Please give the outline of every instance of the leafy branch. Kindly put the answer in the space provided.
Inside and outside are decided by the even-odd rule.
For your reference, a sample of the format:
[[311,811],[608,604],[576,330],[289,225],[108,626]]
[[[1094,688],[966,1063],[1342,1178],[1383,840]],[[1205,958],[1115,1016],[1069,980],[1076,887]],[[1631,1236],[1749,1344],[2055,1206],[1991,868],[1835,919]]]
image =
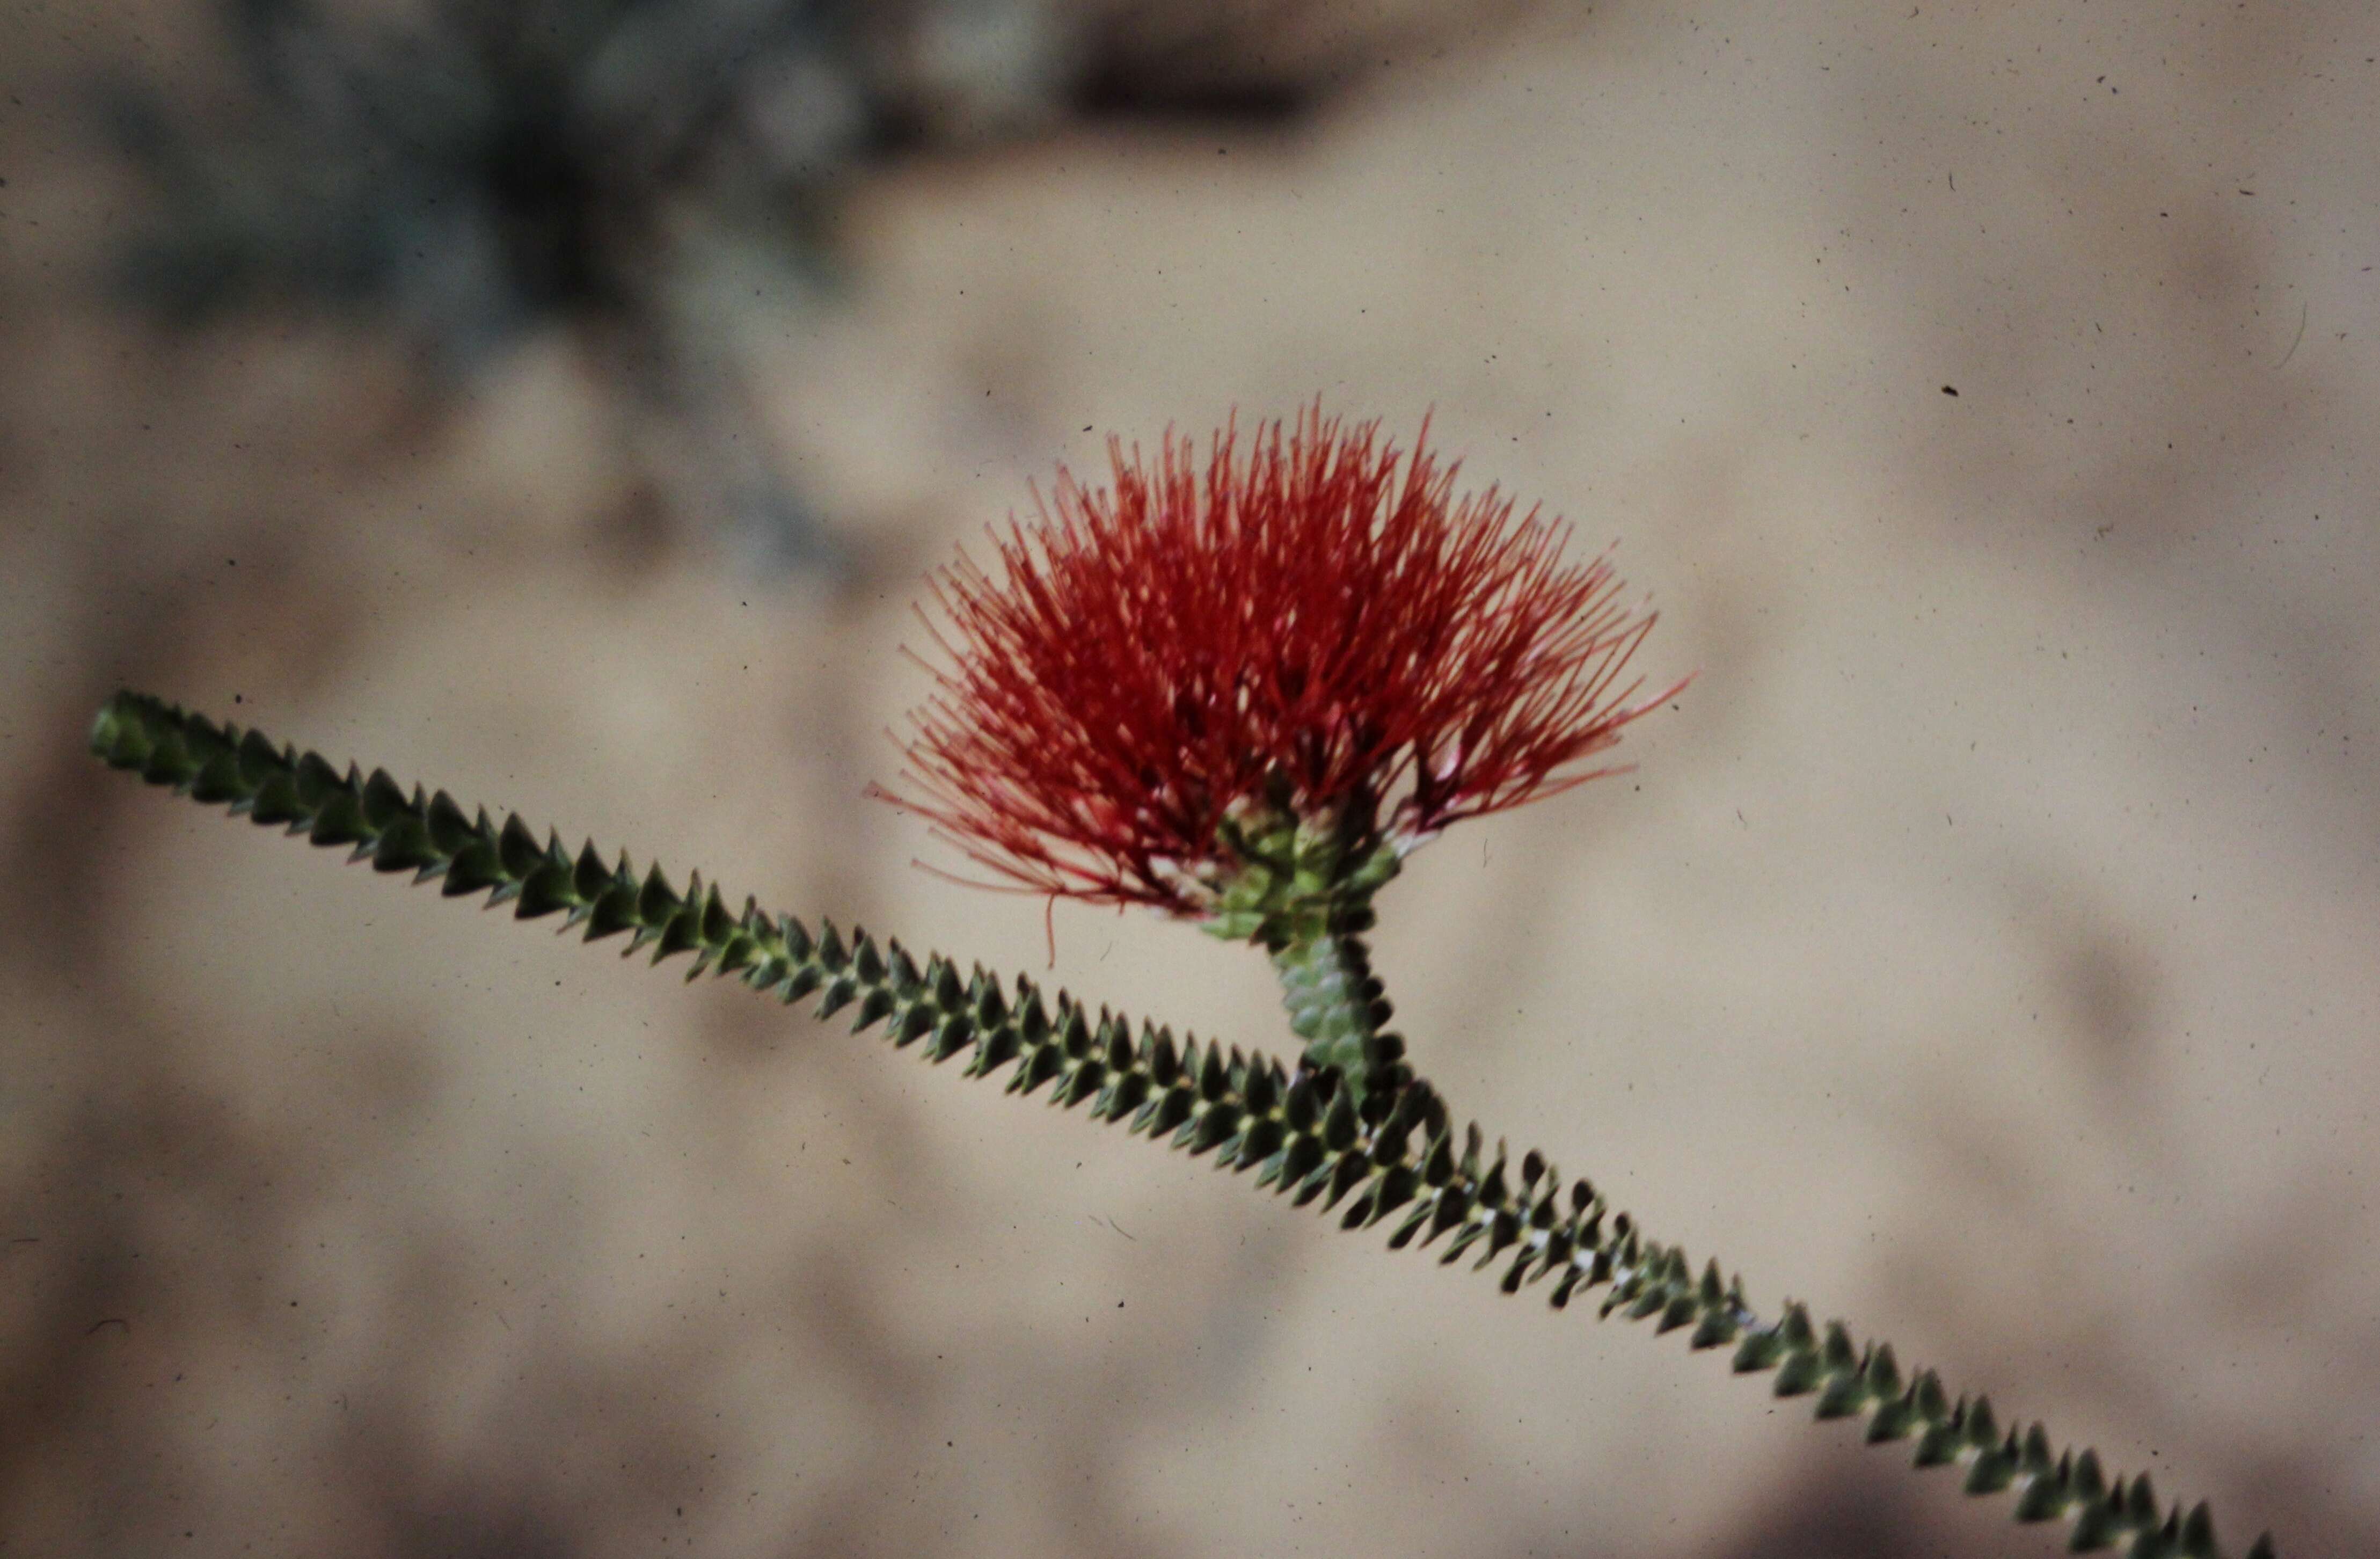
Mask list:
[[[1915,1467],[1963,1467],[1965,1492],[2012,1494],[2017,1521],[2067,1520],[2076,1553],[2125,1546],[2130,1559],[2223,1559],[2206,1504],[2162,1505],[2148,1474],[2109,1476],[2093,1449],[2055,1451],[2042,1424],[2003,1426],[1986,1396],[1950,1395],[1932,1370],[1904,1372],[1888,1343],[1859,1343],[1840,1321],[1818,1326],[1799,1302],[1764,1321],[1714,1260],[1696,1273],[1682,1248],[1650,1239],[1582,1178],[1569,1183],[1535,1150],[1514,1165],[1500,1139],[1490,1158],[1476,1123],[1460,1127],[1428,1081],[1413,1078],[1357,1098],[1333,1067],[1282,1064],[1100,1009],[1018,976],[1011,993],[978,965],[965,977],[939,953],[920,963],[895,940],[765,913],[749,898],[738,912],[696,873],[681,894],[655,864],[640,876],[625,855],[610,863],[589,843],[574,856],[552,833],[541,843],[517,815],[468,814],[444,792],[407,791],[381,769],[369,774],[128,690],[99,712],[90,746],[109,765],[325,846],[352,846],[351,859],[442,883],[449,897],[482,891],[526,920],[557,913],[589,942],[628,932],[625,954],[694,955],[686,978],[728,975],[788,1005],[816,994],[819,1018],[853,1009],[853,1033],[880,1024],[896,1048],[915,1048],[937,1065],[965,1054],[968,1078],[1009,1068],[1006,1091],[1048,1097],[1241,1173],[1302,1206],[1317,1202],[1350,1231],[1393,1221],[1390,1248],[1445,1241],[1441,1265],[1475,1255],[1474,1271],[1502,1261],[1502,1292],[1545,1283],[1554,1309],[1605,1285],[1597,1314],[1654,1321],[1657,1334],[1687,1329],[1694,1350],[1732,1346],[1736,1372],[1775,1371],[1778,1396],[1814,1395],[1816,1419],[1864,1418],[1869,1443],[1913,1440]],[[2244,1559],[2274,1559],[2268,1533]]]

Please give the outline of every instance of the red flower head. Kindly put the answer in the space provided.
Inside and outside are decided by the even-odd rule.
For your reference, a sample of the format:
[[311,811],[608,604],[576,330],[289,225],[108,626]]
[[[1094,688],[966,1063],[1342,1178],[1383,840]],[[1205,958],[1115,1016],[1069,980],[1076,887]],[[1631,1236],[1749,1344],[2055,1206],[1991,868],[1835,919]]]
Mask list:
[[915,720],[906,774],[923,801],[876,793],[931,817],[970,857],[1033,891],[1207,916],[1263,851],[1251,840],[1331,837],[1333,861],[1373,863],[1375,887],[1404,848],[1460,819],[1502,810],[1612,771],[1575,766],[1615,745],[1621,727],[1670,695],[1635,700],[1642,681],[1613,687],[1655,618],[1622,607],[1609,560],[1565,566],[1559,557],[1569,529],[1488,491],[1456,499],[1453,466],[1376,442],[1377,422],[1345,428],[1316,408],[1286,435],[1280,422],[1261,426],[1244,459],[1229,428],[1213,439],[1202,481],[1191,445],[1168,434],[1153,471],[1111,437],[1112,492],[1082,487],[1061,469],[1053,507],[994,538],[1001,578],[960,557],[932,585],[955,636],[933,635],[953,664]]

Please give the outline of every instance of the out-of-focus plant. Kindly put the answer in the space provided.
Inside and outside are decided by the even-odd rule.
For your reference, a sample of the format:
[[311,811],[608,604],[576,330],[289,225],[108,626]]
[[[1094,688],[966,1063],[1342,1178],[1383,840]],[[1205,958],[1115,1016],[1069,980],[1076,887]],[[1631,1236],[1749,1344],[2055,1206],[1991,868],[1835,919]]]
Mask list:
[[837,268],[831,236],[837,194],[874,163],[931,146],[1035,132],[1073,115],[1192,114],[1280,119],[1328,93],[1375,44],[1426,30],[1429,12],[1317,30],[1307,0],[1182,6],[1027,0],[218,0],[234,93],[200,110],[168,79],[114,79],[101,93],[114,144],[143,175],[156,200],[114,267],[120,292],[170,323],[191,327],[257,307],[306,307],[403,333],[447,387],[478,372],[528,335],[558,326],[580,331],[623,391],[622,440],[679,510],[724,518],[757,555],[796,564],[832,557],[826,537],[781,473],[757,399],[753,348],[831,305]]
[[722,513],[780,559],[814,561],[826,551],[812,517],[781,480],[756,406],[749,346],[819,306],[834,273],[826,237],[835,191],[859,164],[929,134],[986,134],[1037,122],[1046,113],[1057,58],[1038,0],[938,0],[885,7],[856,0],[434,0],[416,7],[330,6],[305,0],[224,0],[220,14],[241,95],[225,114],[176,106],[167,82],[115,81],[103,95],[115,143],[148,177],[158,205],[116,266],[124,294],[174,323],[192,326],[256,306],[307,306],[403,331],[444,384],[467,379],[531,334],[558,326],[583,331],[633,398],[625,431],[686,504]]
[[1620,681],[1654,619],[1622,605],[1608,563],[1564,564],[1566,531],[1488,492],[1457,499],[1453,470],[1324,418],[1260,429],[1245,459],[1232,435],[1218,435],[1204,469],[1169,437],[1153,469],[1111,441],[1112,489],[1085,489],[1062,473],[1054,508],[997,538],[997,574],[962,560],[941,576],[938,692],[917,714],[905,786],[969,857],[1029,892],[1157,907],[1269,955],[1303,1054],[1288,1065],[1100,1009],[868,935],[729,905],[697,875],[681,893],[665,875],[455,803],[128,692],[100,712],[91,745],[108,763],[395,871],[606,937],[740,980],[788,1003],[810,997],[938,1063],[965,1054],[970,1078],[1007,1070],[1007,1086],[1202,1155],[1358,1229],[1390,1223],[1390,1248],[1447,1240],[1441,1260],[1500,1265],[1505,1294],[1542,1283],[1555,1309],[1603,1286],[1599,1310],[1688,1332],[1692,1348],[1730,1347],[1738,1372],[1774,1371],[1778,1396],[1812,1395],[1818,1419],[1863,1419],[1869,1443],[1912,1441],[1916,1467],[1958,1466],[1969,1494],[2010,1493],[2020,1521],[2066,1521],[2074,1551],[2123,1547],[2133,1559],[2220,1559],[2209,1508],[2161,1503],[2148,1475],[2109,1474],[2094,1450],[2057,1449],[2042,1424],[2003,1423],[1986,1396],[1949,1394],[1932,1370],[1904,1370],[1893,1349],[1790,1302],[1763,1315],[1714,1260],[1697,1268],[1534,1150],[1515,1159],[1454,1114],[1408,1054],[1364,942],[1378,895],[1409,850],[1462,819],[1536,799],[1593,777],[1623,729],[1670,698]]

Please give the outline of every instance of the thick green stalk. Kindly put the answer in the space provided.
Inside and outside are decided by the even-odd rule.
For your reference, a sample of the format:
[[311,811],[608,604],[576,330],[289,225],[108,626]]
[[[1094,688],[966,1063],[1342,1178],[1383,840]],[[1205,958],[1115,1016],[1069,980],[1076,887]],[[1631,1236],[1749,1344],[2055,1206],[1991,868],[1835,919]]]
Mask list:
[[1378,833],[1373,804],[1362,798],[1318,816],[1300,815],[1284,779],[1263,808],[1226,822],[1219,832],[1219,851],[1233,866],[1218,880],[1202,928],[1220,940],[1251,942],[1267,950],[1278,973],[1293,1030],[1307,1041],[1303,1059],[1308,1068],[1334,1072],[1354,1103],[1388,1101],[1413,1078],[1402,1039],[1384,1030],[1391,1012],[1361,936],[1375,923],[1371,897],[1400,872],[1402,856],[1395,843]]
[[[654,962],[692,952],[688,980],[709,969],[789,1004],[817,994],[819,1017],[855,1007],[854,1033],[881,1024],[892,1043],[941,1063],[966,1052],[970,1078],[1011,1067],[1007,1090],[1048,1097],[1243,1173],[1300,1205],[1344,1206],[1342,1228],[1373,1227],[1402,1211],[1389,1247],[1448,1239],[1441,1264],[1475,1252],[1475,1271],[1508,1255],[1499,1285],[1507,1295],[1550,1278],[1552,1307],[1608,1283],[1599,1315],[1657,1320],[1657,1332],[1687,1329],[1694,1350],[1731,1346],[1737,1373],[1776,1370],[1775,1395],[1813,1395],[1818,1419],[1865,1418],[1869,1443],[1913,1440],[1916,1467],[1961,1467],[1967,1493],[2011,1493],[2019,1521],[2067,1520],[2076,1553],[2126,1546],[2127,1559],[2223,1559],[2207,1506],[2161,1503],[2148,1475],[2108,1475],[2093,1450],[2055,1452],[2044,1426],[2002,1425],[1986,1396],[1950,1395],[1931,1369],[1904,1374],[1888,1343],[1859,1343],[1840,1321],[1818,1326],[1799,1302],[1765,1321],[1713,1260],[1697,1273],[1682,1248],[1649,1240],[1584,1178],[1570,1182],[1538,1151],[1512,1163],[1500,1140],[1490,1159],[1477,1124],[1461,1128],[1427,1080],[1410,1077],[1378,1028],[1387,1016],[1358,936],[1371,922],[1362,902],[1345,905],[1324,930],[1297,962],[1332,1021],[1364,1026],[1356,1048],[1379,1061],[1360,1112],[1354,1089],[1308,1065],[1293,1075],[1273,1060],[1132,1020],[1016,979],[1013,1000],[979,966],[966,980],[940,954],[920,965],[896,943],[763,913],[749,900],[738,914],[697,876],[681,895],[655,865],[640,877],[625,856],[612,865],[589,844],[574,857],[551,833],[543,845],[519,818],[466,814],[445,793],[407,792],[382,771],[360,773],[128,691],[103,707],[90,736],[92,750],[112,766],[327,846],[353,846],[352,859],[443,883],[449,896],[487,890],[489,907],[512,902],[520,920],[560,913],[589,941],[630,932],[627,953],[652,946]],[[2269,1534],[2250,1547],[2246,1559],[2274,1559]],[[1365,1013],[1340,1010],[1368,990]]]
[[1269,949],[1293,1030],[1307,1041],[1303,1057],[1307,1066],[1336,1068],[1360,1108],[1368,1097],[1389,1097],[1412,1078],[1401,1038],[1384,1029],[1392,1011],[1378,980],[1372,973],[1366,944],[1354,933],[1323,932],[1295,940],[1285,939]]

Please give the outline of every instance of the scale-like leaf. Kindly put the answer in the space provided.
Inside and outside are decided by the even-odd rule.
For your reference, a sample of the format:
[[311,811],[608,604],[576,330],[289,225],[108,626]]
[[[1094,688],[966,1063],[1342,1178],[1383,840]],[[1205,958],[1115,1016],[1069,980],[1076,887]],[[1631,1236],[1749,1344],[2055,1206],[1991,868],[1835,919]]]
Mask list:
[[[1987,1397],[1949,1399],[1930,1370],[1904,1379],[1888,1345],[1859,1343],[1840,1321],[1817,1327],[1799,1303],[1764,1321],[1712,1261],[1697,1275],[1682,1249],[1647,1239],[1582,1178],[1560,1212],[1555,1174],[1538,1152],[1524,1155],[1515,1186],[1501,1143],[1490,1160],[1476,1124],[1457,1125],[1427,1078],[1400,1078],[1357,1105],[1334,1068],[1295,1070],[1145,1023],[1133,1041],[1131,1021],[1019,980],[1014,1006],[982,970],[963,986],[950,960],[931,954],[923,974],[898,946],[823,920],[816,942],[793,916],[728,915],[698,877],[681,897],[656,864],[639,881],[625,857],[607,870],[590,846],[575,859],[513,815],[497,826],[482,809],[470,822],[445,795],[407,794],[379,770],[370,778],[130,691],[104,706],[91,732],[91,750],[109,764],[325,844],[355,844],[357,857],[489,891],[490,906],[516,899],[521,919],[562,911],[591,939],[632,930],[631,948],[657,944],[656,960],[679,952],[788,1004],[821,990],[820,1017],[856,1003],[859,1029],[881,1022],[897,1048],[931,1035],[922,1053],[937,1063],[971,1049],[968,1077],[1013,1066],[1007,1086],[1068,1109],[1096,1099],[1092,1114],[1238,1171],[1264,1164],[1257,1182],[1328,1209],[1345,1202],[1344,1226],[1363,1227],[1400,1212],[1390,1248],[1448,1236],[1445,1262],[1482,1247],[1481,1267],[1513,1250],[1500,1285],[1508,1293],[1551,1274],[1550,1305],[1562,1309],[1576,1291],[1609,1284],[1602,1313],[1658,1320],[1658,1332],[1691,1328],[1694,1348],[1734,1341],[1738,1372],[1775,1371],[1778,1396],[1815,1394],[1817,1418],[1868,1417],[1871,1443],[1915,1437],[1914,1466],[1962,1465],[1969,1493],[2013,1492],[2018,1520],[2069,1520],[2077,1552],[2129,1543],[2133,1553],[2222,1559],[2207,1507],[2161,1506],[2148,1476],[2107,1479],[2092,1450],[2057,1452],[2041,1425],[2003,1431]],[[2245,1558],[2275,1559],[2268,1535]]]

